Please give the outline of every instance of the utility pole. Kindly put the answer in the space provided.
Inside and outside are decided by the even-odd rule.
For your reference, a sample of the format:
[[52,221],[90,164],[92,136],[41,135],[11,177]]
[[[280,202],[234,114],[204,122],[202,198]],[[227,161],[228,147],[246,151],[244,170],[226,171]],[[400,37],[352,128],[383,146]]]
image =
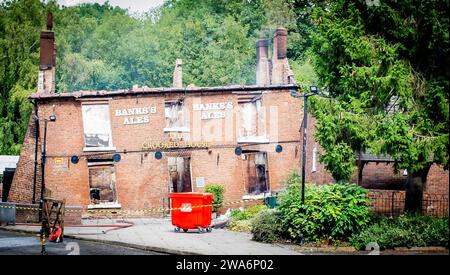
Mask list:
[[36,190],[37,176],[38,154],[39,126],[39,119],[37,113],[37,104],[35,103],[34,102],[35,108],[34,120],[35,124],[35,148],[34,161],[33,180],[33,190],[32,203],[35,204],[36,202]]
[[302,182],[302,187],[301,200],[302,212],[304,208],[305,188],[306,167],[306,156],[307,136],[307,119],[308,115],[307,114],[307,102],[308,94],[304,94],[303,96],[304,100],[304,106],[303,127],[303,136],[302,157],[302,172],[301,170],[302,176],[301,174]]
[[43,147],[41,157],[41,183],[40,202],[39,221],[42,221],[43,202],[44,198],[45,180],[45,173],[46,153],[46,146],[47,130],[47,126],[48,122],[52,122],[56,121],[56,117],[55,115],[51,115],[48,119],[44,119],[44,132]]
[[40,232],[41,244],[41,255],[47,255],[46,248],[46,238],[49,233],[49,226],[48,221],[43,219],[44,198],[45,180],[44,182],[45,176],[46,148],[47,126],[48,122],[52,122],[56,121],[56,115],[51,115],[48,119],[44,119],[44,136],[42,152],[41,157],[41,189],[40,200],[39,221],[42,223]]
[[310,93],[305,93],[302,95],[298,94],[298,90],[291,90],[291,96],[296,97],[303,97],[304,101],[303,128],[303,135],[302,156],[302,160],[301,175],[302,181],[301,206],[302,212],[304,209],[305,202],[304,204],[305,196],[305,191],[306,169],[306,158],[307,136],[307,119],[308,115],[307,110],[307,100],[309,96],[312,96],[317,94],[318,88],[315,86],[310,86]]

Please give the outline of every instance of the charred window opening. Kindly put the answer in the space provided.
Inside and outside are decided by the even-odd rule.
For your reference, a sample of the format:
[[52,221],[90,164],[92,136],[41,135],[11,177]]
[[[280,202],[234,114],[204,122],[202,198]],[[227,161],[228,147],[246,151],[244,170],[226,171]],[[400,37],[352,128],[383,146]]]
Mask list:
[[115,167],[112,165],[97,165],[89,167],[89,178],[90,196],[91,204],[95,205],[102,204],[112,204],[117,203],[117,200],[115,184]]
[[243,153],[244,173],[244,177],[246,177],[246,187],[248,194],[257,195],[268,192],[270,191],[268,178],[267,156],[266,152],[254,152],[250,153]]
[[107,148],[112,147],[111,128],[110,120],[109,107],[107,104],[83,104],[82,107],[83,124],[84,132],[85,148]]
[[240,111],[241,113],[240,118],[239,137],[238,142],[254,141],[261,141],[265,140],[266,133],[265,124],[265,116],[264,109],[262,103],[262,95],[240,95],[238,98],[238,103],[240,107]]
[[191,184],[190,161],[190,157],[168,157],[168,164],[170,179],[170,188],[172,192],[191,192],[192,190]]
[[165,102],[165,115],[166,125],[164,130],[167,131],[189,131],[185,112],[184,108],[184,104],[182,100],[168,101],[167,99]]

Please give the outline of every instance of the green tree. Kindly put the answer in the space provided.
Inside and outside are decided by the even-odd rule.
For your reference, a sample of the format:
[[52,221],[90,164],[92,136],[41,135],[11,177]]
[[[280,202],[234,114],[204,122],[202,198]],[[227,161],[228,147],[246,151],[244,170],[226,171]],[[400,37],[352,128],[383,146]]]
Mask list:
[[[36,90],[39,56],[39,32],[44,29],[47,11],[53,12],[55,37],[57,46],[56,92],[68,92],[93,89],[98,90],[127,89],[135,84],[150,86],[171,86],[173,67],[177,58],[183,59],[183,78],[185,85],[192,84],[199,86],[238,84],[253,84],[255,80],[255,40],[262,37],[271,38],[274,27],[281,25],[287,26],[290,37],[288,47],[293,59],[300,57],[305,51],[292,8],[293,0],[168,0],[162,7],[153,10],[138,18],[129,15],[128,11],[108,4],[82,4],[69,7],[61,6],[55,1],[23,0],[1,1],[0,8],[0,154],[19,154],[31,112],[31,106],[27,97]],[[307,68],[300,58],[295,69]]]
[[[448,170],[449,146],[449,118],[448,95],[449,60],[448,51],[449,42],[448,29],[449,25],[448,4],[447,0],[423,1],[377,1],[367,2],[362,0],[356,1],[341,0],[329,2],[325,8],[316,8],[313,17],[317,30],[312,36],[315,68],[321,84],[333,99],[321,99],[317,98],[313,100],[313,113],[319,120],[317,127],[319,143],[325,148],[340,144],[343,150],[332,150],[325,152],[324,157],[327,167],[331,167],[334,158],[339,159],[343,166],[354,167],[354,157],[348,157],[350,147],[353,152],[368,149],[374,153],[386,153],[394,157],[396,170],[406,168],[408,172],[406,192],[406,210],[417,211],[421,209],[422,194],[428,171],[432,163],[442,164]],[[341,177],[348,178],[347,168],[343,173],[339,173]]]
[[37,85],[37,78],[39,39],[39,32],[44,23],[45,18],[45,11],[43,6],[38,0],[23,0],[19,1],[5,1],[0,4],[0,153],[5,154],[18,154],[27,128],[28,122],[30,116],[31,106],[27,99]]

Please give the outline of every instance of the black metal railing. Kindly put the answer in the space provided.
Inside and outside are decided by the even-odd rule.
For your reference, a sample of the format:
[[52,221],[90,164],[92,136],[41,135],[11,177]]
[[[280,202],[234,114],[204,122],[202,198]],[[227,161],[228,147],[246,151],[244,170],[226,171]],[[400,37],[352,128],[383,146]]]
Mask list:
[[[405,213],[405,192],[397,190],[370,190],[369,197],[371,201],[370,205],[373,212],[378,214],[390,216],[397,216]],[[423,197],[422,206],[422,214],[426,215],[439,216],[449,216],[449,195],[432,194],[424,193]]]

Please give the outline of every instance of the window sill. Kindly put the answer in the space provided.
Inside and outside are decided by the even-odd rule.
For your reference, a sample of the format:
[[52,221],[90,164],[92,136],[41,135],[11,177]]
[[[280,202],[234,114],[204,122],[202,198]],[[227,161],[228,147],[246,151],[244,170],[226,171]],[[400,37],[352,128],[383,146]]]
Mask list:
[[251,137],[241,137],[237,139],[237,142],[240,143],[269,143],[269,139],[267,137],[263,136],[253,136]]
[[271,195],[271,192],[267,192],[263,193],[256,195],[247,194],[249,195],[243,195],[242,198],[243,200],[247,200],[262,199]]
[[166,132],[190,132],[190,129],[186,127],[174,127],[172,128],[164,128],[163,131]]
[[121,204],[115,203],[111,203],[113,204],[90,204],[88,205],[88,209],[106,209],[121,208]]
[[84,147],[83,150],[83,152],[88,152],[105,151],[116,151],[116,147]]

